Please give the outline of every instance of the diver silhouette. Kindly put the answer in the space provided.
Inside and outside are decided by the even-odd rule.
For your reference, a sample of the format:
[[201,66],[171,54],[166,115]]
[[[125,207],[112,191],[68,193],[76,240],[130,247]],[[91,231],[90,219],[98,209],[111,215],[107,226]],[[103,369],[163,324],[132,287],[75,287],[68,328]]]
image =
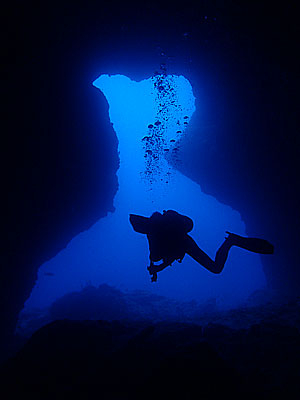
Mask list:
[[[221,274],[228,256],[229,251],[233,245],[255,253],[264,254],[274,254],[274,246],[265,239],[243,237],[231,232],[226,231],[227,236],[222,244],[216,252],[215,260],[212,260],[197,244],[188,234],[193,228],[193,223],[192,219],[173,210],[164,210],[162,214],[158,212],[154,212],[150,217],[146,217],[130,213],[129,220],[134,230],[139,233],[146,234],[148,239],[150,255],[150,265],[148,269],[152,282],[157,281],[157,273],[169,266],[176,260],[181,263],[186,253],[187,254],[209,271],[215,274]],[[153,263],[162,260],[161,264],[156,265]]]

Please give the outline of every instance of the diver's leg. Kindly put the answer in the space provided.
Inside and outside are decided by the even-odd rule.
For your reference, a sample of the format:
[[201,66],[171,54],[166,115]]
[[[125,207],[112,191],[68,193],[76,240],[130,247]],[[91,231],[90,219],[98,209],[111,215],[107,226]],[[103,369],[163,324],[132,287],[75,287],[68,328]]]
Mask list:
[[226,261],[228,256],[229,251],[232,246],[237,246],[244,249],[257,253],[262,254],[273,254],[274,248],[272,244],[267,241],[263,239],[253,238],[248,238],[244,237],[228,232],[228,236],[220,247],[216,252],[215,261],[212,260],[206,253],[202,251],[193,239],[188,235],[186,239],[186,253],[188,254],[196,261],[211,272],[218,274],[223,270]]
[[228,232],[228,239],[230,239],[235,246],[245,249],[249,251],[261,254],[273,254],[274,252],[274,246],[266,240],[265,239],[255,238],[251,238],[243,237],[233,233],[226,231],[227,234]]
[[203,251],[199,247],[195,241],[187,234],[186,245],[186,253],[188,254],[196,261],[211,272],[217,274],[221,273],[223,269],[228,256],[229,251],[234,244],[231,237],[226,238],[222,245],[219,248],[216,253],[215,260],[213,260]]
[[213,273],[218,274],[223,270],[229,251],[232,245],[231,240],[230,242],[227,238],[219,249],[216,255],[215,261],[210,258],[205,252],[201,250],[194,240],[187,234],[185,242],[186,253],[188,254],[196,261],[208,270]]
[[227,260],[229,251],[234,244],[231,238],[229,237],[228,236],[219,248],[216,253],[215,260],[215,264],[218,271],[217,273],[219,273],[223,270],[226,260]]

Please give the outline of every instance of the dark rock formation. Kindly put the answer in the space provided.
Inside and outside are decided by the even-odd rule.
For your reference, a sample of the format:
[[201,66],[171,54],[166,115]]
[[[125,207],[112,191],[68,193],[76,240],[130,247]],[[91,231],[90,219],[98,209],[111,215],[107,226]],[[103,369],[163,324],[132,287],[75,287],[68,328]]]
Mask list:
[[43,327],[30,338],[22,350],[2,367],[0,375],[2,379],[2,390],[9,388],[11,395],[39,395],[45,398],[61,396],[61,398],[92,398],[96,395],[105,398],[199,398],[200,394],[203,398],[211,399],[227,395],[235,399],[251,395],[260,398],[271,398],[275,395],[290,396],[300,390],[299,377],[300,335],[298,329],[284,325],[262,323],[243,330],[236,330],[220,325],[208,325],[203,327],[193,324],[164,322],[152,324],[148,322],[80,321],[60,320]]
[[73,292],[65,295],[61,298],[55,301],[51,306],[49,312],[49,317],[53,320],[66,318],[76,320],[93,320],[97,319],[110,320],[119,320],[128,316],[129,310],[123,293],[116,289],[109,286],[110,285],[103,284],[98,288],[91,286],[86,287],[80,292]]
[[299,60],[294,57],[297,23],[289,6],[280,8],[281,12],[274,7],[258,10],[248,4],[246,15],[244,7],[237,7],[234,13],[223,11],[215,24],[208,33],[202,23],[194,27],[193,34],[198,38],[190,41],[192,60],[195,70],[191,68],[191,80],[196,98],[197,112],[190,123],[186,137],[182,140],[178,157],[182,162],[176,167],[201,185],[202,190],[239,211],[246,226],[248,235],[265,237],[276,246],[274,257],[262,259],[268,283],[278,290],[279,294],[300,293],[300,271],[299,267],[300,249],[300,213],[299,209],[300,189],[299,181],[300,155],[298,96],[299,88]]
[[[226,337],[226,326],[230,329],[248,329],[252,326],[262,324],[291,326],[300,330],[300,298],[295,298],[284,303],[273,297],[272,293],[260,291],[247,300],[243,305],[237,308],[226,310],[212,298],[203,303],[192,301],[184,302],[142,291],[123,292],[106,284],[102,284],[97,288],[89,285],[80,291],[67,294],[58,299],[48,308],[37,310],[23,310],[20,314],[16,332],[21,337],[28,338],[42,327],[56,320],[64,319],[82,321],[86,320],[129,321],[145,321],[149,323],[167,322],[186,323],[191,323],[203,326],[211,324],[215,326],[222,326]],[[258,302],[254,299],[258,297]],[[210,336],[214,334],[210,332]]]
[[[1,241],[1,328],[0,349],[1,356],[7,347],[7,339],[13,332],[18,315],[35,282],[38,267],[44,262],[56,255],[76,235],[90,226],[113,209],[113,198],[117,189],[116,171],[118,167],[117,140],[109,120],[107,100],[91,85],[91,75],[82,69],[77,55],[66,49],[69,36],[68,31],[60,38],[59,33],[54,34],[50,16],[43,21],[39,9],[31,10],[32,14],[28,21],[20,9],[14,11],[8,31],[4,93],[6,117],[1,144],[1,171],[5,177],[1,180],[2,194],[2,225],[3,237]],[[29,10],[23,10],[26,16]]]

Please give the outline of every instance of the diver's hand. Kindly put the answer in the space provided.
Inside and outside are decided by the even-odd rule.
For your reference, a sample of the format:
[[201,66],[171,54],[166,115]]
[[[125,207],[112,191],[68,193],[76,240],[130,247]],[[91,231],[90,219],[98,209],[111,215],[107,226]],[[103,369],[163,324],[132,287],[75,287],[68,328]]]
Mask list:
[[149,267],[147,267],[148,270],[150,275],[152,275],[151,278],[151,282],[156,282],[157,280],[157,274],[156,267],[152,262]]
[[154,274],[155,272],[156,274],[156,266],[154,264],[150,264],[149,268],[148,266],[147,268],[149,272],[150,275]]

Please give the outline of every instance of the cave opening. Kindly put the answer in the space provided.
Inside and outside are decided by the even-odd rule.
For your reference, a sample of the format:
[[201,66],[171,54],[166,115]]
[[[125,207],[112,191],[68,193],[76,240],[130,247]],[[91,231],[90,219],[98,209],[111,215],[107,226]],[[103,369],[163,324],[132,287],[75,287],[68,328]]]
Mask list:
[[[193,115],[197,112],[192,86],[188,79],[182,76],[159,73],[141,81],[135,81],[123,75],[115,75],[103,74],[91,84],[103,93],[109,105],[109,117],[118,138],[120,163],[118,174],[119,188],[114,200],[115,211],[102,218],[87,231],[81,233],[72,239],[66,248],[39,268],[37,280],[20,316],[48,308],[56,301],[69,293],[81,291],[90,286],[96,287],[105,284],[125,292],[138,290],[180,301],[196,301],[202,303],[214,299],[220,308],[229,308],[238,306],[257,290],[264,288],[266,283],[260,258],[261,256],[233,247],[223,273],[217,276],[202,268],[187,256],[181,265],[177,263],[161,273],[156,284],[151,283],[146,267],[149,263],[147,242],[144,236],[135,233],[129,223],[129,213],[149,216],[154,212],[172,209],[192,218],[195,224],[191,235],[203,250],[213,258],[217,249],[222,242],[226,230],[246,236],[246,228],[239,213],[227,205],[222,204],[213,197],[202,192],[200,186],[176,169],[176,164],[181,162],[178,156],[181,135],[188,135],[190,127],[197,128]],[[216,164],[215,168],[222,168]]]

